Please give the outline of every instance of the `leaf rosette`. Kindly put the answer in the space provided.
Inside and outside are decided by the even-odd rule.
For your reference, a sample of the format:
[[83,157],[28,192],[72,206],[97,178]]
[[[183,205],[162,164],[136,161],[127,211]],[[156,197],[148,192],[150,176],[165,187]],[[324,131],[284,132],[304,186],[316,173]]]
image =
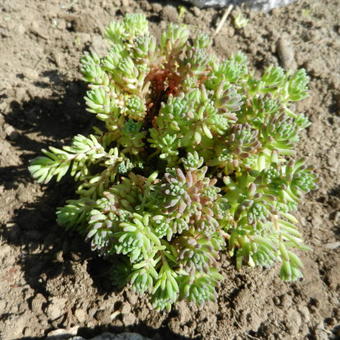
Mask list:
[[294,148],[299,139],[299,134],[310,124],[305,116],[294,112],[292,104],[308,96],[308,78],[304,69],[288,75],[279,67],[268,67],[261,78],[256,78],[242,52],[222,61],[211,53],[211,39],[203,34],[192,35],[185,25],[169,25],[158,40],[150,34],[147,20],[143,14],[128,14],[122,20],[111,23],[104,33],[110,44],[108,55],[102,57],[87,52],[81,60],[81,74],[90,87],[85,97],[87,111],[96,116],[98,122],[89,136],[76,135],[70,145],[61,148],[51,147],[30,163],[29,170],[38,182],[46,184],[54,177],[59,182],[67,173],[75,178],[77,197],[67,201],[65,206],[58,209],[57,220],[60,225],[78,230],[90,242],[93,249],[106,256],[116,256],[121,263],[114,268],[115,281],[129,282],[137,292],[149,294],[155,309],[169,309],[180,298],[199,304],[216,298],[215,286],[222,280],[219,257],[223,251],[235,259],[237,269],[245,264],[269,267],[281,262],[280,277],[285,280],[295,280],[302,276],[302,263],[295,250],[306,250],[297,220],[293,214],[304,195],[315,188],[315,176],[302,160],[294,160]]

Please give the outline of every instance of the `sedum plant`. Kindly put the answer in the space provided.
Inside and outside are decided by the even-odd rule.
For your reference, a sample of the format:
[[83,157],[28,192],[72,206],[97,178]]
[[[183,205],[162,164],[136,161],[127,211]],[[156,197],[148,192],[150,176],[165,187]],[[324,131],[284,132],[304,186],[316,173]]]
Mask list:
[[[88,111],[97,116],[98,122],[89,136],[77,135],[69,146],[60,148],[50,147],[30,163],[29,170],[39,183],[47,183],[54,177],[58,182],[66,174],[73,176],[77,185],[76,197],[57,210],[57,220],[60,225],[76,229],[90,241],[93,248],[105,256],[123,256],[122,271],[136,291],[150,294],[154,308],[167,309],[180,298],[200,304],[216,297],[215,287],[221,279],[219,255],[223,252],[234,258],[238,269],[244,264],[268,267],[281,262],[280,277],[284,280],[295,280],[301,277],[301,262],[295,250],[306,249],[293,212],[304,194],[315,187],[315,174],[299,159],[295,159],[294,148],[299,139],[299,133],[310,124],[305,116],[293,111],[293,103],[306,98],[308,78],[304,70],[288,75],[279,67],[268,67],[260,78],[255,77],[243,54],[237,54],[226,60],[221,60],[210,52],[211,40],[204,34],[191,36],[187,26],[170,24],[158,41],[149,32],[147,19],[141,14],[128,14],[120,21],[113,22],[106,30],[106,36],[110,43],[110,50],[104,58],[87,52],[81,60],[81,73],[90,86],[85,98]],[[116,279],[123,279],[122,275],[115,274]]]

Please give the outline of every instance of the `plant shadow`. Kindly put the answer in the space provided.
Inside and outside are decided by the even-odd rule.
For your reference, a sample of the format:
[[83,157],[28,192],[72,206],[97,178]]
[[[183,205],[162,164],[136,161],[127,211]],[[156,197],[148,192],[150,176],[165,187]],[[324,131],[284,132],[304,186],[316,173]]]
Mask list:
[[20,151],[21,165],[0,168],[0,178],[6,190],[15,189],[19,183],[28,183],[30,175],[27,169],[29,160],[40,154],[42,148],[47,148],[49,145],[60,146],[62,141],[70,140],[72,136],[78,133],[86,133],[90,130],[93,119],[90,114],[84,114],[85,111],[82,98],[84,96],[86,88],[82,81],[68,81],[55,70],[43,72],[40,76],[49,78],[49,83],[43,82],[37,82],[33,84],[37,87],[42,88],[51,87],[52,94],[48,97],[34,97],[29,100],[23,102],[13,101],[10,104],[10,110],[4,117],[6,123],[16,130],[16,137],[11,139],[11,143],[14,148]]
[[41,149],[52,145],[57,147],[69,142],[73,136],[79,133],[87,135],[91,130],[94,123],[94,116],[85,112],[85,107],[83,100],[86,88],[82,81],[68,81],[56,71],[46,71],[40,76],[48,78],[48,83],[38,82],[33,85],[42,88],[51,87],[52,93],[49,97],[35,97],[23,102],[11,101],[9,111],[4,118],[6,123],[16,130],[16,137],[10,140],[12,147],[20,151],[20,159],[21,163],[17,166],[5,166],[0,168],[0,179],[5,191],[20,189],[25,191],[25,195],[31,198],[34,202],[25,202],[18,208],[14,210],[11,220],[0,228],[0,236],[10,244],[20,247],[21,251],[19,262],[23,270],[26,282],[37,292],[47,297],[46,285],[47,281],[60,275],[73,275],[71,261],[76,256],[78,261],[87,261],[89,273],[99,294],[105,294],[116,290],[105,275],[113,264],[91,252],[90,246],[75,232],[65,230],[56,224],[56,208],[63,205],[66,200],[74,197],[74,184],[70,178],[65,178],[59,183],[52,182],[42,188],[42,195],[38,196],[35,192],[38,187],[32,185],[33,180],[28,170],[29,161],[35,157],[41,154]]

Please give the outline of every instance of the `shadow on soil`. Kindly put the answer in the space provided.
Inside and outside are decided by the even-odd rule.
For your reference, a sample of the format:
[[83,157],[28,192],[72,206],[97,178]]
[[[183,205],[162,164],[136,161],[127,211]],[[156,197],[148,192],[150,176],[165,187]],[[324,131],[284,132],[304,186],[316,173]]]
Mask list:
[[[5,117],[6,123],[12,126],[16,132],[16,137],[11,140],[12,146],[21,151],[21,165],[0,168],[0,179],[6,190],[15,189],[22,183],[26,196],[35,197],[35,193],[29,191],[27,184],[32,181],[31,176],[27,169],[29,160],[40,154],[42,148],[46,148],[50,145],[61,146],[60,140],[69,141],[75,133],[88,133],[93,117],[85,112],[82,98],[85,92],[85,87],[80,81],[67,82],[57,72],[49,71],[42,75],[49,78],[50,84],[36,83],[37,87],[51,86],[54,91],[50,97],[36,97],[21,103],[14,100],[11,104],[11,110]],[[79,239],[78,235],[68,232],[56,225],[55,214],[56,207],[62,205],[67,198],[71,198],[74,188],[73,183],[67,179],[58,184],[52,183],[44,188],[43,196],[35,199],[34,203],[24,203],[22,207],[14,211],[14,215],[9,224],[0,230],[0,236],[7,240],[9,244],[13,244],[22,248],[20,263],[23,269],[27,283],[37,292],[48,295],[44,287],[47,280],[62,274],[66,275],[73,274],[69,261],[71,256],[79,253],[80,260],[92,260],[89,247]]]
[[[90,247],[78,233],[67,231],[56,224],[55,212],[57,207],[63,205],[66,200],[74,196],[74,186],[72,180],[66,178],[59,183],[51,183],[44,187],[43,195],[37,198],[35,192],[27,192],[28,196],[36,198],[33,203],[24,203],[22,207],[15,210],[12,220],[7,225],[0,228],[0,236],[10,244],[21,247],[21,255],[19,262],[22,267],[26,281],[36,293],[41,293],[47,298],[49,294],[46,288],[47,281],[59,276],[73,275],[72,261],[88,261],[87,269],[100,296],[120,289],[112,285],[112,276],[111,269],[117,262],[109,262],[99,257],[91,251]],[[5,190],[15,189],[22,185],[26,191],[31,187],[26,184],[33,182],[27,169],[29,160],[40,154],[42,148],[46,148],[50,145],[60,146],[70,141],[73,136],[79,133],[88,134],[91,130],[94,120],[92,115],[86,113],[83,99],[86,89],[82,82],[75,81],[71,82],[67,81],[55,71],[49,71],[42,75],[49,78],[50,83],[36,83],[35,86],[43,88],[51,86],[54,93],[49,97],[36,97],[21,103],[14,100],[11,104],[11,110],[5,117],[6,123],[12,126],[16,132],[16,137],[11,140],[12,146],[20,150],[22,165],[0,168],[0,181],[4,184]],[[141,324],[128,329],[149,335],[161,334],[161,339],[186,339],[174,334],[166,327],[157,330],[153,330]],[[92,328],[80,328],[78,334],[85,337],[92,337],[106,331],[118,333],[127,329],[108,326]],[[47,339],[62,339],[54,336]]]
[[[85,91],[85,85],[79,81],[67,81],[55,71],[47,71],[40,75],[49,79],[49,83],[37,82],[33,85],[42,88],[50,87],[53,91],[50,97],[35,97],[23,102],[12,101],[10,105],[10,111],[5,117],[5,121],[15,129],[15,137],[11,137],[11,144],[17,149],[21,151],[22,165],[17,167],[12,166],[0,168],[0,179],[4,184],[6,189],[16,188],[19,183],[26,183],[31,177],[27,169],[29,160],[41,153],[40,150],[50,145],[61,146],[60,140],[70,140],[72,136],[78,133],[86,133],[90,127],[90,123],[93,119],[92,115],[86,113],[83,98]],[[35,134],[36,138],[30,138],[29,135]]]

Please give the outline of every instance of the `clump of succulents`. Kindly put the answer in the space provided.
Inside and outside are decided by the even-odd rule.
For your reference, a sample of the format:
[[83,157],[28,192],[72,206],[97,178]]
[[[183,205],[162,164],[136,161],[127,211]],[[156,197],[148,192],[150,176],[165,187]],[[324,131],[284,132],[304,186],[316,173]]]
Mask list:
[[298,134],[310,124],[304,115],[293,112],[292,103],[306,98],[308,78],[304,70],[288,75],[279,67],[268,67],[261,78],[254,77],[243,54],[237,54],[229,59],[222,61],[210,52],[211,40],[201,33],[191,37],[187,26],[170,24],[158,42],[149,32],[147,19],[142,14],[130,14],[110,25],[105,32],[111,46],[107,55],[102,58],[93,53],[86,53],[81,62],[81,73],[90,86],[85,98],[88,111],[96,115],[100,122],[89,136],[76,135],[70,145],[59,148],[51,147],[32,161],[29,169],[35,179],[46,184],[54,177],[58,181],[68,172],[77,183],[76,197],[57,210],[57,223],[68,228],[76,228],[90,241],[93,248],[105,256],[120,254],[128,260],[124,269],[133,288],[141,293],[149,292],[155,309],[169,309],[179,298],[199,303],[216,298],[215,287],[222,278],[219,268],[219,253],[225,252],[235,259],[237,268],[244,264],[268,267],[281,262],[280,276],[284,280],[295,280],[300,277],[302,264],[294,250],[307,248],[296,226],[298,222],[292,214],[303,195],[315,187],[315,174],[300,160],[294,160],[294,147],[299,139]]

